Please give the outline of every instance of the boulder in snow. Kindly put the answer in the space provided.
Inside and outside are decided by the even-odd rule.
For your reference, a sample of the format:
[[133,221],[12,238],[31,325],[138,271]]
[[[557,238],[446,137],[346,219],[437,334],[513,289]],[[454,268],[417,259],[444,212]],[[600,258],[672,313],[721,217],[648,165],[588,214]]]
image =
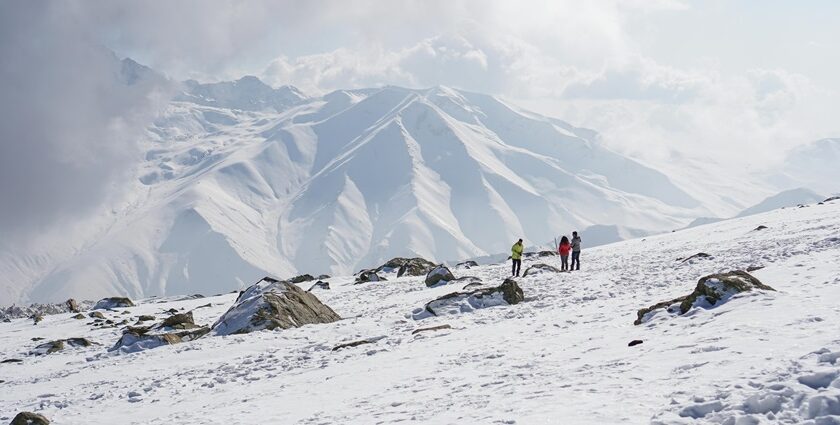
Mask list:
[[341,319],[332,309],[320,302],[316,296],[290,283],[266,277],[242,292],[230,309],[219,318],[212,328],[215,335],[223,335],[247,333],[260,330],[286,329],[310,324],[334,322]]
[[307,274],[303,274],[303,275],[296,276],[290,279],[289,278],[289,282],[297,284],[298,283],[306,282],[311,281],[316,279],[311,275]]
[[93,308],[94,309],[110,309],[117,308],[132,307],[136,305],[128,298],[124,297],[108,297],[110,298],[105,298],[97,302]]
[[398,277],[405,276],[421,276],[425,275],[430,271],[435,268],[435,264],[427,260],[417,257],[419,258],[412,258],[407,260],[399,267],[397,275]]
[[534,264],[526,269],[522,277],[526,277],[530,275],[535,275],[545,273],[560,273],[560,270],[552,266],[542,263]]
[[478,263],[474,261],[470,260],[456,264],[455,268],[462,268],[469,269],[473,267],[477,267]]
[[13,419],[10,425],[49,425],[50,421],[45,417],[39,414],[30,412],[19,412]]
[[378,275],[376,270],[362,270],[357,276],[354,284],[358,284],[362,283],[371,282],[386,281],[387,279]]
[[765,285],[756,278],[745,271],[737,270],[725,273],[713,274],[701,278],[693,292],[685,296],[655,304],[647,308],[638,310],[635,325],[643,323],[649,319],[649,314],[661,309],[672,313],[685,314],[694,306],[705,307],[717,306],[727,301],[735,294],[755,290],[775,291],[772,287]]
[[184,329],[190,329],[198,327],[194,322],[192,312],[185,313],[178,313],[164,319],[160,325],[161,328]]
[[481,308],[504,305],[516,304],[524,300],[524,293],[515,280],[508,278],[499,287],[482,288],[467,292],[456,292],[445,295],[427,303],[424,308],[414,312],[413,319],[418,320],[428,317],[469,312]]
[[77,313],[81,311],[78,303],[75,299],[69,298],[65,303],[66,306],[69,312]]
[[325,282],[321,280],[319,280],[311,286],[308,291],[311,291],[316,288],[321,289],[329,290],[330,286],[329,282]]
[[441,285],[455,280],[455,277],[447,267],[443,265],[438,265],[431,270],[427,273],[425,279],[425,283],[427,287],[431,287]]
[[56,340],[40,344],[30,351],[30,354],[35,355],[45,355],[54,353],[63,350],[66,346],[77,347],[87,347],[93,345],[93,343],[85,338],[67,338],[69,339]]
[[696,260],[707,259],[711,259],[715,258],[711,255],[703,252],[698,253],[690,256],[686,258],[678,258],[677,261],[681,261],[681,263],[687,263],[685,262],[692,263],[696,261]]
[[395,257],[379,267],[375,270],[377,273],[381,272],[388,273],[396,271],[397,273],[397,277],[408,276],[422,276],[426,274],[435,267],[435,264],[429,261],[419,257],[411,258]]

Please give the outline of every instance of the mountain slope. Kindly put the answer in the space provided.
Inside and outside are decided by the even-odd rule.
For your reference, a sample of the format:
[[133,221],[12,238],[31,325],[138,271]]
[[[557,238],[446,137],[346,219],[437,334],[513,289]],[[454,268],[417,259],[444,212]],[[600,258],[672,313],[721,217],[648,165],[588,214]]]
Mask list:
[[[840,353],[838,300],[840,287],[840,200],[801,208],[787,208],[674,233],[668,233],[585,250],[580,272],[535,274],[517,280],[526,297],[522,303],[469,310],[415,320],[412,313],[431,300],[460,289],[464,283],[427,288],[422,277],[390,276],[388,281],[354,285],[353,275],[329,278],[330,288],[311,291],[344,319],[337,322],[223,337],[207,336],[194,341],[127,354],[107,351],[122,335],[121,327],[93,326],[93,321],[72,319],[72,313],[49,315],[36,326],[27,317],[0,324],[0,359],[19,358],[20,364],[0,364],[5,391],[0,396],[0,420],[7,421],[19,410],[37,411],[59,424],[111,424],[116,416],[125,424],[317,423],[322,424],[418,422],[422,423],[727,424],[832,424],[840,412]],[[751,274],[776,290],[738,293],[722,304],[693,306],[684,316],[657,314],[645,323],[634,327],[637,309],[690,292],[702,275],[763,265]],[[136,307],[99,312],[115,321],[153,314],[156,324],[169,316],[168,309],[193,313],[196,324],[211,325],[234,303],[236,282],[230,282],[225,294],[199,299],[184,297],[142,299]],[[31,341],[35,336],[49,340],[82,336],[102,345],[72,348],[41,357],[26,353],[44,341]],[[456,276],[476,275],[487,285],[499,285],[509,272],[509,264],[492,264],[453,270]],[[559,258],[524,259],[523,269],[539,261],[559,268]],[[692,262],[677,260],[702,251],[712,257]],[[368,343],[339,349],[334,347],[363,340]]]
[[579,129],[561,121],[518,110],[493,97],[438,87],[421,91],[397,87],[333,92],[320,98],[307,98],[291,89],[272,89],[250,76],[237,81],[204,85],[192,81],[150,129],[146,155],[138,170],[137,181],[111,213],[92,218],[86,230],[60,247],[38,244],[0,255],[0,286],[13,300],[58,300],[69,296],[94,298],[115,293],[139,296],[218,291],[217,282],[247,282],[264,273],[287,276],[297,273],[346,274],[396,256],[423,256],[433,260],[474,257],[506,251],[513,240],[543,241],[594,225],[614,225],[646,232],[671,229],[707,210],[662,174],[601,146],[594,131]]

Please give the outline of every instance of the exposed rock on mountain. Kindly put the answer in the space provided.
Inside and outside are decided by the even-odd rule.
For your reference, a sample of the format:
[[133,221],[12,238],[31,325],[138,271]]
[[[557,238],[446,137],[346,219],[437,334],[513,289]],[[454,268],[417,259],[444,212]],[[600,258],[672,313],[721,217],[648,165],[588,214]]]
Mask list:
[[443,265],[438,265],[429,271],[426,275],[425,279],[425,283],[427,287],[431,287],[448,283],[455,280],[455,277],[447,267]]
[[109,309],[118,308],[133,307],[134,303],[128,298],[124,297],[108,297],[110,298],[105,298],[99,301],[94,305],[93,309]]
[[317,297],[301,289],[296,285],[266,277],[250,287],[240,294],[233,306],[212,326],[213,334],[220,335],[239,334],[262,330],[285,329],[302,326],[307,324],[328,323],[340,320],[339,316],[331,309],[319,301]]
[[772,287],[766,285],[745,271],[736,270],[725,273],[713,274],[701,278],[693,292],[685,296],[655,304],[647,308],[641,309],[637,312],[637,318],[634,324],[639,325],[650,319],[652,313],[664,308],[668,313],[685,314],[693,307],[713,307],[725,302],[735,294],[756,290],[775,291]]

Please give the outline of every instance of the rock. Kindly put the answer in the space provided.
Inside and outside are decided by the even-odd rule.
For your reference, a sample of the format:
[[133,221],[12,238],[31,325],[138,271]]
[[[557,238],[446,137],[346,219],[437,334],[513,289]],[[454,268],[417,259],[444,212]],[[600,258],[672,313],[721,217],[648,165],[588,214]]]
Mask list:
[[712,255],[705,253],[701,252],[696,254],[695,254],[688,257],[684,259],[683,258],[679,258],[676,260],[683,260],[681,261],[682,263],[689,262],[693,262],[693,260],[704,259],[713,259]]
[[755,231],[759,231],[767,229],[768,227],[763,225],[759,225],[753,230]]
[[105,298],[99,301],[94,305],[93,309],[108,309],[119,308],[132,307],[136,305],[128,298],[124,297],[108,297],[110,298]]
[[203,308],[207,308],[212,306],[212,303],[206,303],[208,304],[201,305],[194,308],[193,309],[193,310]]
[[336,351],[345,348],[355,347],[360,345],[374,343],[384,338],[384,336],[380,337],[372,338],[360,340],[347,343],[338,344],[332,348],[332,351]]
[[840,196],[833,196],[824,200],[823,203],[826,203],[831,202],[836,200],[840,200]]
[[307,324],[328,323],[342,319],[336,313],[311,293],[303,290],[293,284],[266,277],[244,291],[226,313],[224,313],[212,327],[214,334],[218,335],[241,334],[260,330],[287,329],[294,327],[299,327]]
[[311,291],[316,288],[329,290],[330,286],[329,282],[325,282],[320,280],[314,284],[310,287],[308,291]]
[[636,345],[642,344],[644,342],[641,340],[633,340],[627,345],[630,347],[632,347]]
[[155,317],[152,315],[140,315],[137,319],[138,322],[151,321],[155,320]]
[[175,329],[190,329],[198,326],[194,323],[192,312],[188,312],[186,313],[178,313],[164,319],[160,326],[161,327],[167,327]]
[[66,306],[70,313],[71,312],[76,313],[80,312],[80,308],[77,301],[76,300],[71,298],[72,299],[69,299],[65,302]]
[[435,264],[422,258],[417,257],[406,260],[399,268],[397,274],[398,277],[407,276],[423,276],[429,273],[433,269],[435,268]]
[[70,338],[66,339],[52,341],[38,345],[30,351],[30,355],[45,355],[54,353],[63,350],[67,344],[72,347],[87,347],[93,345],[93,343],[85,338]]
[[557,253],[558,252],[546,250],[548,251],[541,251],[538,253],[538,257],[545,257],[552,256],[556,256],[559,254]]
[[506,279],[499,287],[482,288],[467,292],[457,292],[448,294],[428,302],[422,310],[415,312],[414,319],[419,320],[430,316],[467,312],[486,307],[516,304],[524,300],[524,293],[514,279]]
[[766,266],[762,266],[758,265],[760,266],[748,266],[746,269],[747,272],[750,272],[762,269]]
[[34,341],[44,340],[46,338],[40,337],[32,337],[31,340]]
[[443,325],[436,326],[416,329],[411,332],[412,335],[414,335],[422,332],[431,331],[450,329],[452,329],[451,325],[447,324],[443,324]]
[[124,353],[131,353],[162,346],[175,344],[183,342],[183,339],[175,333],[157,334],[141,334],[130,331],[124,333],[114,346],[107,351],[114,351],[118,350]]
[[0,364],[15,363],[21,363],[24,361],[21,359],[11,358],[9,359],[5,359],[1,361],[0,360]]
[[318,280],[323,280],[330,279],[331,276],[326,274],[322,274],[317,277]]
[[659,309],[665,309],[669,312],[674,313],[684,314],[695,306],[714,306],[725,302],[735,294],[755,290],[776,291],[771,287],[763,284],[755,277],[744,271],[737,270],[724,273],[714,274],[702,277],[693,292],[685,296],[668,301],[661,302],[647,308],[638,310],[637,319],[633,324],[638,325],[646,321],[646,315]]
[[560,270],[552,266],[546,264],[540,263],[536,263],[538,264],[534,264],[526,269],[522,277],[526,277],[530,275],[535,275],[545,273],[547,272],[552,273],[560,273]]
[[477,267],[478,263],[474,261],[470,260],[456,264],[455,268],[462,268],[469,269],[473,267]]
[[315,278],[311,275],[307,274],[303,274],[303,275],[296,276],[288,280],[290,282],[295,284],[315,280]]
[[47,425],[51,423],[47,418],[42,415],[30,412],[19,412],[13,419],[10,425]]
[[102,312],[97,311],[93,311],[88,314],[89,317],[98,319],[105,320],[106,318]]
[[455,280],[455,277],[447,267],[443,265],[438,265],[428,272],[425,278],[425,283],[427,287],[431,287],[448,283]]
[[375,269],[376,272],[380,272],[389,273],[396,271],[398,271],[401,266],[408,260],[402,257],[395,257]]
[[72,316],[73,319],[82,320],[86,317],[83,314],[79,313],[75,314],[77,315]]
[[37,314],[32,316],[33,322],[33,324],[37,325],[39,323],[44,320],[44,319],[43,315],[39,314]]
[[362,283],[384,281],[388,280],[382,277],[377,274],[376,270],[364,270],[360,272],[355,281],[354,284],[358,284]]
[[479,282],[471,282],[467,284],[462,287],[462,290],[466,291],[474,288],[479,288],[483,286],[482,282],[478,281]]

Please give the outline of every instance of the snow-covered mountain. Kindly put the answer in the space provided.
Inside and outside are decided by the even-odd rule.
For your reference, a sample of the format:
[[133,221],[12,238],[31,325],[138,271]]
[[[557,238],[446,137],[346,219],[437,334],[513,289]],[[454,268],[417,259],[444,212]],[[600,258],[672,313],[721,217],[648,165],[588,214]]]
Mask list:
[[247,282],[267,273],[284,277],[296,273],[348,273],[395,256],[417,255],[438,261],[505,252],[519,236],[534,244],[596,224],[648,231],[670,230],[708,211],[661,173],[603,147],[594,131],[519,109],[495,97],[440,87],[418,90],[395,87],[337,91],[321,97],[308,97],[291,87],[271,88],[252,76],[237,81],[207,84],[190,81],[149,131],[145,157],[138,170],[136,184],[112,210],[95,217],[72,237],[48,238],[0,255],[0,292],[5,302],[56,300],[72,296],[91,299],[110,294],[138,296],[229,290],[230,282]]
[[[768,197],[756,204],[739,212],[735,217],[744,217],[770,211],[777,209],[822,201],[825,197],[805,188],[797,188],[783,191]],[[696,227],[725,220],[724,218],[710,217],[699,217],[692,221],[686,228]]]
[[790,152],[780,166],[770,172],[768,180],[774,185],[786,189],[804,187],[820,193],[829,194],[840,194],[840,138],[825,138],[799,147]]

